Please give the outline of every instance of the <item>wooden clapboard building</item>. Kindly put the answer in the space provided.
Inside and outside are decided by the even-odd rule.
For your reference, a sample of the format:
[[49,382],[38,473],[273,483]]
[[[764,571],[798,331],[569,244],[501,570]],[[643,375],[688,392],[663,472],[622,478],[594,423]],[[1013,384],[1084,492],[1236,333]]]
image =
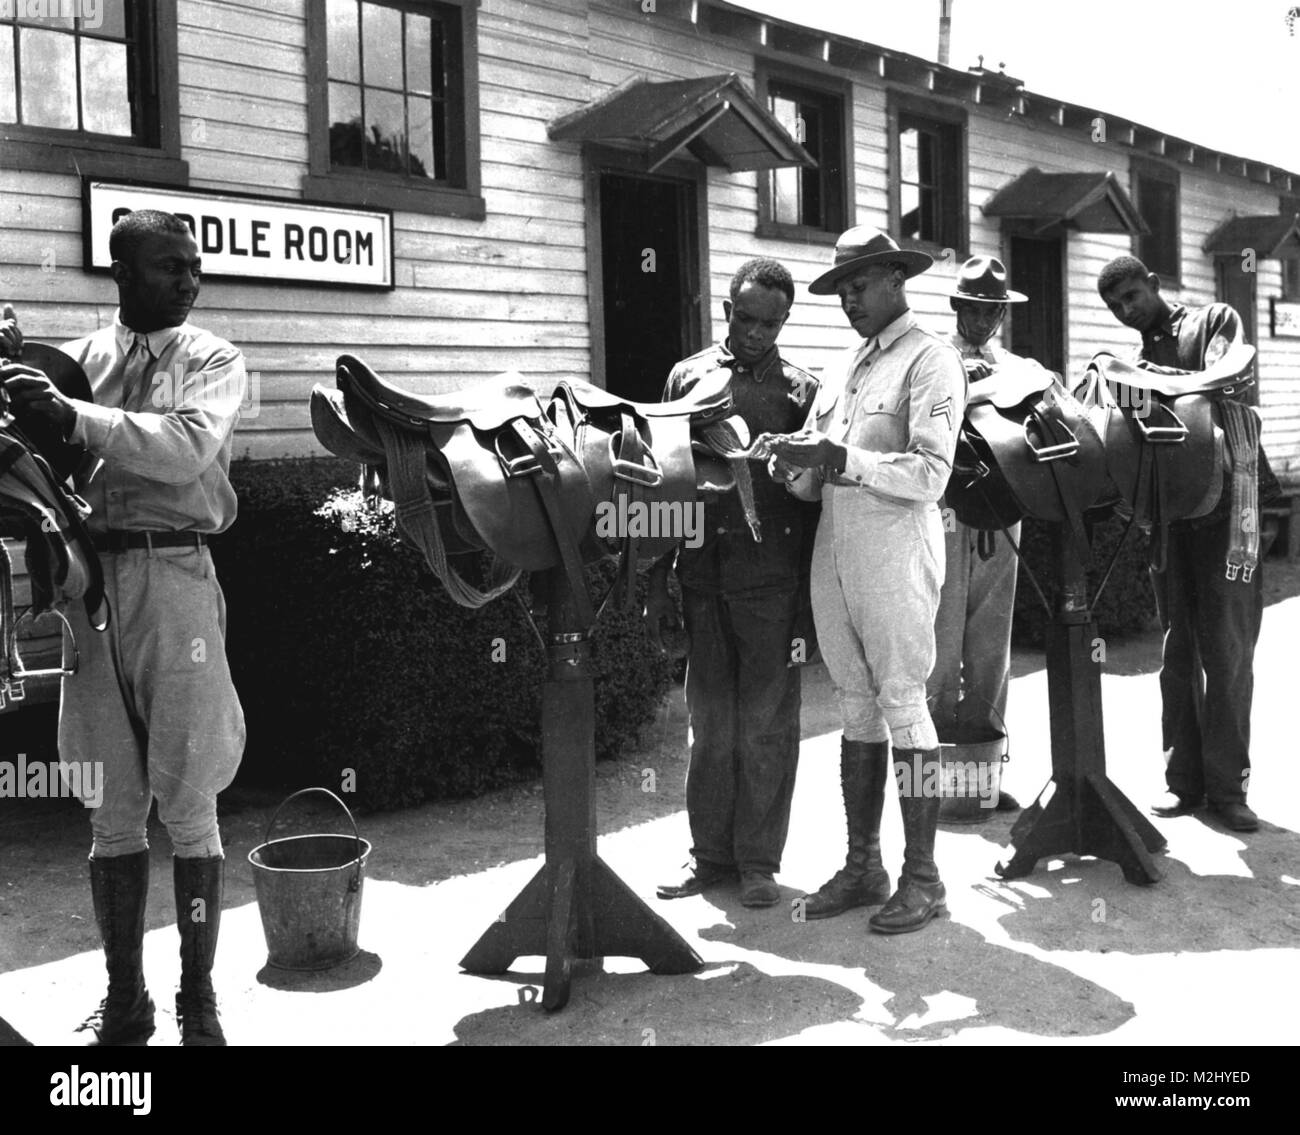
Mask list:
[[[411,387],[445,390],[509,368],[541,381],[578,374],[641,398],[656,397],[671,363],[723,333],[721,302],[732,270],[751,255],[778,256],[804,285],[827,263],[836,233],[855,222],[879,225],[933,252],[942,263],[910,288],[919,316],[937,329],[952,325],[945,294],[960,260],[977,253],[1000,255],[1031,302],[1016,308],[1005,333],[1009,347],[1074,373],[1095,350],[1136,341],[1099,303],[1094,279],[1106,259],[1133,250],[1160,273],[1170,298],[1196,304],[1223,297],[1243,312],[1257,346],[1265,444],[1280,476],[1300,489],[1300,175],[1163,134],[1104,110],[1052,101],[999,72],[954,68],[709,0],[125,0],[97,5],[101,20],[0,9],[0,292],[17,304],[30,337],[57,342],[108,323],[116,306],[110,278],[88,268],[86,183],[90,181],[392,212],[391,288],[264,279],[236,272],[207,280],[195,320],[242,347],[259,381],[236,450],[256,458],[319,452],[308,422],[307,394],[346,349]],[[781,342],[791,359],[817,370],[850,336],[834,300],[802,294]]]

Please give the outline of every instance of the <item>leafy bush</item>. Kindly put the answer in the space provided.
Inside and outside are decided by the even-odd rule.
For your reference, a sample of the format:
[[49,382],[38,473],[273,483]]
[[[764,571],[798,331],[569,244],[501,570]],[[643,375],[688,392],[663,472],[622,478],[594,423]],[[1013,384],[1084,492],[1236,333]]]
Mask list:
[[[1098,600],[1096,591],[1125,529],[1119,519],[1107,518],[1092,525],[1092,558],[1088,573],[1088,596],[1096,605],[1094,615],[1100,635],[1114,637],[1148,630],[1156,621],[1154,594],[1147,568],[1149,539],[1134,529],[1125,542],[1105,587]],[[1057,587],[1052,535],[1056,527],[1027,518],[1022,525],[1021,550],[1025,560],[1020,566],[1017,582],[1013,640],[1017,645],[1039,647],[1044,645],[1049,617],[1030,580],[1025,562],[1055,610]]]
[[[369,807],[397,807],[425,800],[471,795],[539,772],[541,691],[546,667],[544,652],[521,604],[509,594],[474,612],[452,603],[417,553],[400,543],[390,509],[373,509],[354,489],[356,466],[331,460],[236,463],[231,473],[241,500],[240,520],[214,551],[229,607],[228,653],[248,722],[249,744],[239,779],[245,783],[287,788],[313,782],[338,789],[348,769],[355,770],[355,800]],[[638,616],[609,609],[601,618],[593,640],[597,757],[609,756],[635,741],[638,731],[652,718],[668,686],[670,665],[650,648]],[[598,596],[613,578],[612,563],[588,568]],[[528,600],[526,578],[516,590]]]

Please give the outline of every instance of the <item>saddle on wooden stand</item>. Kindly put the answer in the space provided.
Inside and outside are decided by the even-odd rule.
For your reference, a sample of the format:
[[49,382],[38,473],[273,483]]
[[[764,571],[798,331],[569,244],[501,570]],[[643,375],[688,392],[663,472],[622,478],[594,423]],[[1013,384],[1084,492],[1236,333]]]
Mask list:
[[[730,447],[748,444],[744,420],[727,418],[733,405],[725,372],[677,402],[638,404],[576,379],[559,382],[545,404],[518,374],[506,374],[454,395],[420,396],[387,383],[352,355],[338,359],[336,392],[316,387],[310,403],[316,436],[330,451],[363,465],[366,489],[393,499],[399,528],[419,549],[454,601],[476,608],[510,589],[522,571],[541,572],[548,619],[548,675],[542,703],[546,863],[460,963],[471,974],[504,974],[519,955],[547,956],[542,1006],[559,1010],[568,1000],[574,965],[611,955],[639,956],[655,974],[694,972],[702,964],[698,955],[597,857],[594,800],[594,720],[590,634],[597,617],[581,565],[617,551],[624,557],[618,588],[631,601],[636,561],[661,555],[680,539],[681,531],[632,522],[635,515],[669,517],[693,503],[700,482],[719,489],[729,480],[724,467],[697,460],[692,446],[723,432]],[[490,563],[483,583],[469,581],[455,560],[468,553],[486,554]]]
[[[32,594],[31,607],[19,617],[14,602],[12,567],[8,550],[0,544],[0,705],[25,698],[25,681],[74,674],[79,656],[73,634],[61,610],[68,602],[82,600],[94,630],[106,629],[109,617],[101,567],[85,523],[90,508],[66,486],[66,478],[86,455],[81,448],[69,445],[42,419],[11,404],[0,385],[0,537],[25,540],[25,558]],[[32,671],[21,661],[17,634],[27,620],[49,613],[59,619],[62,642],[60,666]],[[20,362],[44,371],[65,394],[91,401],[90,385],[79,365],[67,355],[43,344],[26,343]]]
[[[1094,606],[1115,562],[1114,556],[1090,602],[1084,555],[1088,543],[1066,535],[1068,529],[1057,520],[1054,551],[1059,598],[1048,633],[1047,657],[1053,779],[1011,829],[1012,855],[995,869],[1004,879],[1028,875],[1041,857],[1070,852],[1116,861],[1130,882],[1147,885],[1161,878],[1152,854],[1164,848],[1166,840],[1109,779],[1106,773],[1101,693]],[[1125,538],[1135,522],[1162,530],[1171,521],[1201,515],[1215,506],[1223,480],[1222,436],[1213,399],[1240,385],[1254,349],[1233,350],[1213,369],[1193,375],[1171,375],[1130,366],[1103,352],[1091,361],[1077,391],[1092,427],[1083,434],[1102,440],[1102,450],[1079,456],[1101,470],[1100,493],[1081,492],[1076,499],[1086,506],[1113,507],[1130,518]],[[1087,484],[1096,488],[1096,469],[1092,470]]]

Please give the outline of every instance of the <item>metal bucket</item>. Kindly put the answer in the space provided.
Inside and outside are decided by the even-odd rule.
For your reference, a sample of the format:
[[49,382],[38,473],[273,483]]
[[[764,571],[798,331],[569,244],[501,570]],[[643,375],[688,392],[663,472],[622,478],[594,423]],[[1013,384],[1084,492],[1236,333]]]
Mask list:
[[962,824],[986,822],[995,812],[999,801],[1002,766],[1009,758],[1005,721],[995,708],[990,706],[1002,725],[1003,732],[988,730],[976,735],[966,735],[948,740],[940,737],[940,768],[941,800],[939,814],[940,822]]
[[[372,845],[360,837],[349,809],[338,796],[324,788],[307,788],[293,793],[276,809],[266,830],[263,843],[249,853],[260,914],[267,943],[269,966],[290,970],[321,970],[343,963],[359,953],[357,944],[365,863]],[[313,834],[270,840],[270,833],[283,808],[294,799],[311,792],[323,793],[335,801],[348,817],[353,835]]]

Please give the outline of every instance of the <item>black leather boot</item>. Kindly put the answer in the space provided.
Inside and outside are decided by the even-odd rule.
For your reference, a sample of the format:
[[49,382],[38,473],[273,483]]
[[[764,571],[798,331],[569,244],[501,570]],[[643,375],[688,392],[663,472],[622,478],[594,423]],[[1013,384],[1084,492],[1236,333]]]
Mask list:
[[895,752],[895,767],[906,766],[899,776],[900,800],[905,838],[904,866],[897,890],[885,905],[868,921],[871,930],[883,933],[903,933],[919,930],[933,918],[946,912],[946,894],[934,860],[934,849],[941,799],[938,791],[939,777],[928,775],[931,764],[940,762],[940,751],[934,750],[899,750]]
[[817,891],[805,897],[804,916],[809,919],[832,917],[852,908],[881,904],[889,896],[890,882],[881,862],[880,829],[888,764],[889,742],[871,743],[842,739],[841,778],[848,832],[848,852],[845,866]]
[[180,935],[181,987],[176,999],[176,1010],[182,1036],[182,1044],[188,1046],[224,1046],[226,1041],[219,1021],[211,976],[217,945],[221,914],[224,858],[218,856],[206,858],[173,858],[174,884],[178,928]]
[[89,865],[94,912],[105,952],[109,982],[107,994],[95,1012],[76,1029],[77,1040],[89,1046],[143,1045],[155,1030],[154,1005],[145,988],[142,961],[144,926],[149,873],[149,853],[143,851],[131,855],[107,858],[90,858]]

